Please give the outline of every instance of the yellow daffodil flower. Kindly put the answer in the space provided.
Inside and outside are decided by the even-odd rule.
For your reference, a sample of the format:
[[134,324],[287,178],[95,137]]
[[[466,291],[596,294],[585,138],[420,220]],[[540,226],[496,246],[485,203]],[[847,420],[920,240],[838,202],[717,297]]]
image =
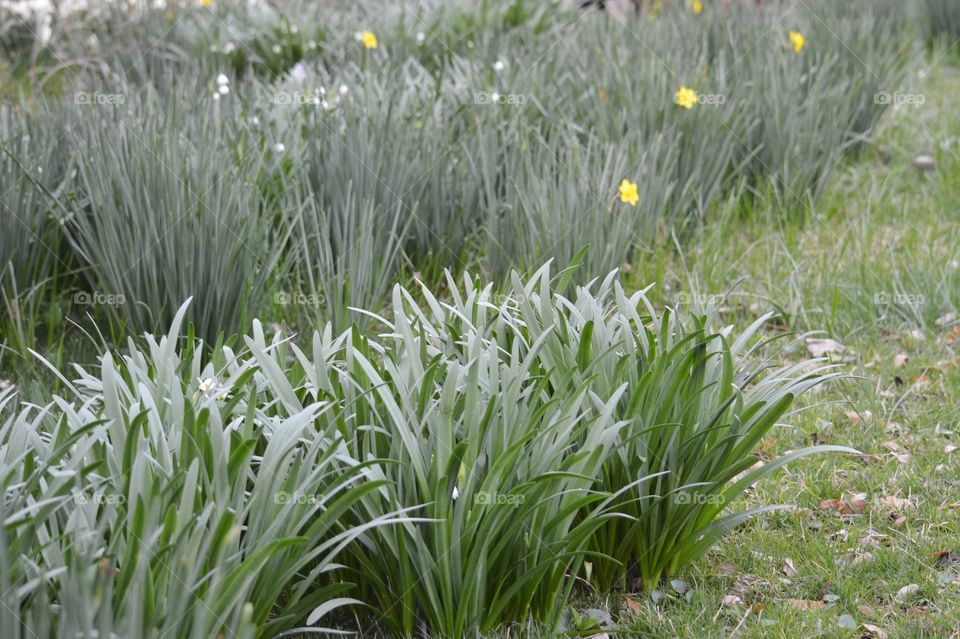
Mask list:
[[367,31],[363,31],[360,35],[360,40],[365,48],[370,49],[374,49],[378,48],[378,40],[376,36],[373,32]]
[[639,200],[638,187],[636,183],[631,182],[627,179],[623,179],[619,187],[619,195],[621,202],[627,203],[632,206],[636,206]]
[[789,37],[790,41],[794,48],[795,52],[801,52],[805,45],[805,37],[800,32],[794,31],[789,31]]
[[681,85],[681,87],[677,91],[675,95],[675,103],[685,109],[692,109],[694,105],[696,105],[698,101],[698,96],[694,90]]

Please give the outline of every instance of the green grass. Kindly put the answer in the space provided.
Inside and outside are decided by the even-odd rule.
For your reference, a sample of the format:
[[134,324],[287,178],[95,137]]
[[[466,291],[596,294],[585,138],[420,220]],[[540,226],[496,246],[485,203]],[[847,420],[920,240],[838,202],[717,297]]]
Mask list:
[[[936,320],[956,311],[959,286],[957,203],[960,199],[960,161],[956,146],[946,147],[960,124],[953,102],[960,93],[960,67],[946,60],[930,70],[916,90],[928,99],[922,108],[905,107],[887,117],[875,148],[838,172],[808,224],[788,224],[774,231],[764,222],[731,215],[703,229],[680,251],[655,246],[632,266],[635,282],[663,281],[685,301],[709,302],[712,294],[733,322],[747,321],[759,308],[778,307],[786,314],[785,328],[800,331],[823,327],[849,350],[840,360],[855,378],[808,398],[809,407],[763,444],[764,457],[817,442],[849,444],[866,454],[859,460],[820,458],[800,461],[773,481],[762,482],[745,504],[796,503],[798,512],[773,515],[735,531],[683,578],[695,592],[690,603],[675,594],[658,606],[638,595],[639,611],[626,623],[629,630],[651,637],[859,636],[837,626],[842,613],[886,630],[890,637],[954,637],[960,612],[960,564],[938,559],[938,554],[960,549],[960,507],[955,478],[960,468],[958,452],[944,453],[945,446],[960,444],[960,363],[955,320],[939,327]],[[821,501],[866,492],[868,504],[862,513],[842,517],[820,508]],[[820,600],[825,591],[840,597],[822,609],[800,610],[786,603],[789,599]],[[938,165],[935,173],[923,174],[912,163],[919,154],[935,154]],[[904,302],[924,301],[916,307],[875,304],[876,294],[901,295]],[[910,583],[920,585],[919,592],[900,602],[894,596]],[[883,506],[887,496],[910,500],[916,508]],[[857,424],[846,413],[868,411],[873,416]],[[721,606],[726,595],[741,597],[745,605]],[[788,558],[796,569],[795,577],[783,573]],[[613,598],[611,608],[630,610]],[[907,361],[897,368],[898,355]]]

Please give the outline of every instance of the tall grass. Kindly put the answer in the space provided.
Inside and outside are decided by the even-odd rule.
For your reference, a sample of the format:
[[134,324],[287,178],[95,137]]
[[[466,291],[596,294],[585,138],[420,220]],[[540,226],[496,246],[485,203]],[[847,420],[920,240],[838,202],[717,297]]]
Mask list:
[[337,431],[322,426],[330,406],[315,402],[284,418],[259,400],[257,369],[225,347],[208,361],[193,344],[177,349],[184,309],[180,309],[168,334],[157,341],[149,337],[143,350],[133,345],[123,358],[104,354],[98,371],[80,370],[76,382],[64,381],[72,394],[43,406],[19,405],[10,390],[0,395],[0,483],[4,488],[0,550],[4,637],[86,636],[271,637],[301,626],[314,627],[327,612],[355,600],[343,595],[348,586],[330,577],[342,548],[365,529],[395,519],[389,514],[355,529],[343,525],[342,516],[385,482],[364,477],[367,465],[351,460]]
[[2,314],[0,321],[0,362],[5,358],[7,348],[25,356],[27,348],[36,347],[46,308],[50,308],[53,278],[70,270],[74,265],[63,249],[60,225],[63,215],[45,195],[42,190],[60,193],[69,188],[71,165],[69,156],[60,152],[63,130],[53,124],[54,112],[35,118],[28,117],[20,107],[0,106],[0,310]]
[[349,521],[356,523],[413,508],[425,521],[370,531],[348,550],[363,598],[372,603],[380,619],[408,637],[422,630],[454,638],[531,618],[554,626],[579,574],[606,590],[638,572],[651,589],[749,517],[774,507],[740,511],[730,505],[745,488],[797,457],[819,452],[852,450],[836,446],[804,449],[751,471],[754,450],[802,392],[835,376],[831,368],[801,361],[767,372],[755,337],[766,316],[740,335],[708,332],[706,318],[657,317],[641,292],[628,297],[611,276],[578,289],[569,300],[552,291],[569,287],[570,271],[552,283],[548,264],[525,282],[515,274],[506,297],[468,277],[460,285],[448,276],[449,303],[422,289],[422,305],[403,287],[393,289],[392,321],[381,318],[385,332],[377,339],[363,338],[353,331],[336,336],[330,329],[314,334],[309,350],[270,351],[248,339],[279,408],[291,416],[315,401],[332,401],[339,429],[353,458],[390,460],[369,467],[368,478],[386,481],[384,488],[358,502]]
[[955,3],[948,0],[924,0],[922,5],[926,12],[924,23],[927,35],[930,41],[942,40],[949,49],[954,50],[957,42],[960,38],[960,7]]
[[117,95],[124,97],[122,108],[83,104],[75,117],[86,125],[74,129],[72,143],[80,161],[79,197],[69,204],[74,213],[67,236],[86,268],[89,299],[110,319],[116,334],[133,334],[167,325],[184,299],[194,297],[187,316],[200,335],[213,342],[219,332],[234,333],[268,294],[282,263],[281,251],[293,226],[284,200],[268,199],[270,194],[257,181],[263,166],[275,160],[258,136],[248,135],[234,109],[240,108],[227,100],[214,101],[199,83],[164,99],[138,98],[127,88]]
[[[497,277],[553,259],[561,266],[583,260],[585,279],[632,260],[636,247],[708,218],[724,198],[768,194],[780,215],[815,202],[836,165],[865,143],[887,105],[876,96],[897,91],[905,44],[897,4],[857,2],[841,5],[818,1],[805,7],[724,8],[711,4],[698,16],[680,2],[657,13],[617,22],[602,14],[520,3],[446,6],[433,12],[419,3],[399,5],[375,22],[357,6],[323,12],[307,11],[299,23],[275,7],[176,12],[173,21],[149,11],[140,27],[148,40],[168,31],[141,59],[123,49],[104,51],[104,63],[120,84],[105,84],[100,71],[78,70],[70,90],[121,96],[122,105],[69,104],[65,110],[80,180],[64,205],[76,215],[66,237],[79,256],[90,292],[122,295],[126,303],[96,309],[112,321],[116,332],[164,327],[183,298],[194,295],[191,319],[206,338],[242,327],[246,318],[279,306],[284,319],[332,319],[340,330],[361,319],[350,306],[376,310],[388,304],[387,283],[411,275],[436,284],[445,268],[480,268]],[[625,178],[637,184],[640,198],[635,208],[616,201],[616,186]],[[273,293],[302,292],[317,302],[306,308],[276,305]],[[352,35],[367,26],[378,31],[379,48],[366,50]],[[681,85],[695,90],[699,101],[688,110],[674,103]],[[214,101],[215,77],[229,76],[229,93]],[[806,45],[798,53],[788,43],[791,29],[805,33]]]

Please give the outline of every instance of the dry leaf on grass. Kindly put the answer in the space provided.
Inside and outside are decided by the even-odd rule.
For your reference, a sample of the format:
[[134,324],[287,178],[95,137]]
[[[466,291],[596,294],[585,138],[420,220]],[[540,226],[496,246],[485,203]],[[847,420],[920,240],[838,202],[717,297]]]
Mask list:
[[871,411],[868,410],[860,412],[854,411],[847,411],[845,415],[852,423],[856,424],[860,424],[863,422],[867,422],[871,420],[873,415]]
[[743,601],[742,598],[736,595],[727,595],[723,597],[720,605],[726,607],[743,605]]
[[955,344],[960,341],[960,325],[957,325],[946,334],[945,340],[946,344],[951,346]]
[[954,322],[957,318],[957,314],[954,312],[950,312],[936,319],[935,322],[936,325],[942,327],[946,326]]
[[629,614],[634,616],[639,614],[641,610],[641,605],[635,600],[627,596],[623,596],[623,606],[629,613]]
[[952,564],[960,562],[960,551],[956,550],[952,550],[950,551],[940,551],[936,556],[935,566],[938,568],[946,568],[952,565]]
[[837,513],[841,515],[847,515],[861,513],[866,508],[867,502],[867,497],[866,493],[859,493],[846,498],[836,499],[829,499],[821,501],[820,507],[825,510],[829,510]]
[[893,496],[886,496],[881,502],[881,506],[887,508],[891,508],[896,511],[903,512],[907,510],[911,510],[916,508],[916,506],[911,500]]
[[864,630],[862,637],[864,639],[887,639],[888,635],[886,631],[878,626],[866,623],[862,623],[860,627]]
[[806,343],[807,349],[811,356],[816,358],[823,357],[832,353],[837,354],[841,354],[845,351],[845,347],[837,341],[829,338],[807,338]]
[[910,584],[903,587],[896,593],[895,598],[898,601],[904,601],[917,594],[920,590],[920,586],[917,584]]
[[791,558],[786,558],[782,570],[785,575],[790,578],[796,577],[797,571]]

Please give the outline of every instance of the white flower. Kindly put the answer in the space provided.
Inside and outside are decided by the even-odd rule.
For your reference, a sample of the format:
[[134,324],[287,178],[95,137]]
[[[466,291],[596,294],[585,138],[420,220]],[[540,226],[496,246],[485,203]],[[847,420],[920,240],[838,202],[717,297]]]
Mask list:
[[299,32],[299,29],[297,25],[291,25],[290,28],[290,32],[295,34]]
[[326,90],[324,86],[320,86],[319,89],[320,96],[321,95],[326,95]]
[[260,121],[258,117],[259,116],[254,115],[249,118],[249,124],[255,127],[260,125]]
[[216,92],[215,91],[212,95],[213,100],[218,101],[220,98],[220,94]]
[[199,389],[204,393],[208,392],[213,389],[216,385],[216,381],[212,378],[200,379],[198,378],[199,385]]
[[298,84],[303,84],[307,77],[307,71],[306,67],[302,61],[295,64],[291,69],[289,73],[290,77]]
[[345,96],[349,93],[349,89],[346,84],[342,84],[339,88],[339,91],[340,95]]
[[281,143],[278,143],[274,144],[273,149],[276,153],[280,154],[284,153],[285,149],[285,145]]
[[421,31],[416,34],[416,41],[419,45],[424,43],[426,38],[425,34]]
[[491,102],[495,104],[499,104],[500,98],[500,94],[496,92],[494,92],[491,96]]
[[321,101],[321,105],[324,110],[329,110],[330,107],[328,102],[326,100],[322,100],[324,101]]
[[221,95],[227,95],[229,92],[229,86],[227,85],[222,85],[218,87],[218,93]]
[[317,48],[317,44],[315,41],[311,39],[307,43],[307,48],[312,50]]
[[276,54],[280,54],[282,50],[281,46],[276,44],[272,46],[272,52]]
[[232,42],[228,42],[224,45],[223,49],[223,53],[225,54],[229,54],[233,52],[236,48],[234,44]]
[[455,486],[452,493],[452,498],[453,500],[457,500],[459,496],[459,492],[458,487]]
[[501,60],[497,60],[493,65],[493,67],[494,71],[499,73],[500,72],[505,68],[505,63]]
[[229,78],[224,74],[222,73],[217,76],[216,81],[217,86],[225,86],[229,84]]

